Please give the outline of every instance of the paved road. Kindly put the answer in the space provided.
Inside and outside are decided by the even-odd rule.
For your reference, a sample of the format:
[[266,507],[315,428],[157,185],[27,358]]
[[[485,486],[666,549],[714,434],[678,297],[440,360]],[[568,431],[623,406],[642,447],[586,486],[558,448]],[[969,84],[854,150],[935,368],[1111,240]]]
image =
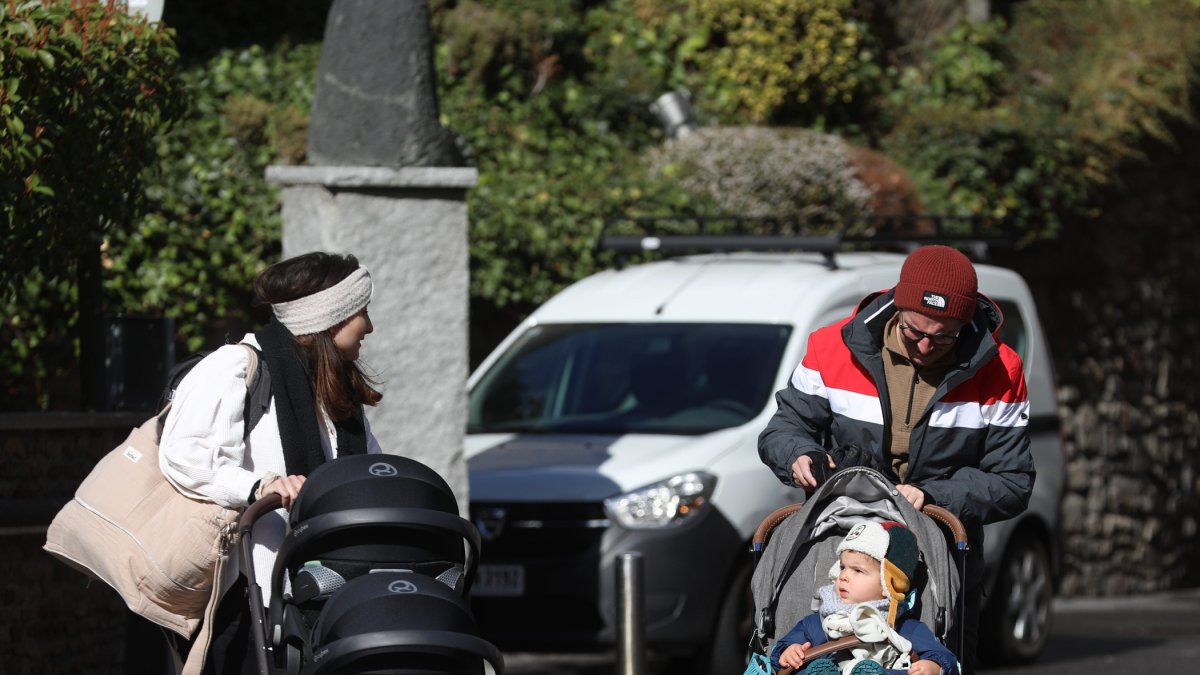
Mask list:
[[998,668],[986,670],[987,675],[1032,674],[1054,674],[1136,673],[1143,674],[1200,672],[1200,588],[1172,594],[1157,594],[1141,598],[1068,600],[1056,603],[1051,638],[1046,651],[1036,663],[1017,668]]
[[[1073,599],[1056,601],[1051,638],[1046,651],[1036,663],[1020,667],[986,668],[981,671],[984,675],[1046,674],[1065,675],[1093,675],[1097,673],[1135,673],[1139,674],[1200,672],[1200,588],[1175,593],[1119,599]],[[616,670],[612,655],[560,655],[506,654],[506,674],[511,675],[609,675]]]

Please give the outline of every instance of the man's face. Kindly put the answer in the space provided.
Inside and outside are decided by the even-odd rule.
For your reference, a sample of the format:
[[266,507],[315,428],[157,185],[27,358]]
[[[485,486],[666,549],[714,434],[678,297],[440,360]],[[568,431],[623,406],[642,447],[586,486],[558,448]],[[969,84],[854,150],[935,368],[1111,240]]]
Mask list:
[[899,313],[899,324],[897,328],[901,343],[909,359],[918,366],[928,366],[938,361],[954,348],[963,322],[953,319],[937,319],[914,311],[904,310]]

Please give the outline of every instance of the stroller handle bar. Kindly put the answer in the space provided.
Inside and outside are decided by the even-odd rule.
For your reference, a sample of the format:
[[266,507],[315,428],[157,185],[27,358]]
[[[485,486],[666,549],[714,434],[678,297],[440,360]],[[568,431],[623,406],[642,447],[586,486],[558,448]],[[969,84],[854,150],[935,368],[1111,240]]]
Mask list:
[[921,509],[922,513],[938,522],[951,532],[957,549],[961,551],[969,551],[969,544],[965,527],[959,518],[945,508],[936,505],[928,504]]
[[[945,508],[927,503],[921,510],[922,513],[938,522],[950,532],[954,539],[956,548],[961,551],[969,550],[969,544],[965,527],[959,518]],[[772,531],[784,520],[789,516],[803,508],[803,503],[796,503],[779,508],[762,520],[754,532],[750,549],[754,553],[761,553]]]
[[240,517],[238,523],[238,533],[243,536],[264,513],[276,510],[282,505],[282,498],[279,494],[271,493],[263,497],[247,507]]
[[[261,607],[263,603],[262,591],[255,578],[252,553],[253,546],[252,529],[255,522],[266,513],[272,512],[282,506],[282,496],[273,492],[261,498],[246,508],[239,519],[238,526],[242,555],[242,569],[247,578],[249,599],[252,607]],[[269,673],[267,659],[265,630],[261,612],[255,612],[256,625],[251,629],[255,650],[255,658],[259,673],[264,674]]]

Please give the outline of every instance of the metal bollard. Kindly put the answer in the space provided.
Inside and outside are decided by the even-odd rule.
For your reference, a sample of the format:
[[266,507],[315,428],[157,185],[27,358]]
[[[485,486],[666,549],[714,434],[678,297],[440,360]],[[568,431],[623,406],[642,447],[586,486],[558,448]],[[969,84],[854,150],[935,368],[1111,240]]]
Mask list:
[[646,671],[646,655],[644,613],[644,558],[639,552],[630,552],[622,555],[616,568],[617,612],[617,652],[616,671],[617,675],[643,675]]

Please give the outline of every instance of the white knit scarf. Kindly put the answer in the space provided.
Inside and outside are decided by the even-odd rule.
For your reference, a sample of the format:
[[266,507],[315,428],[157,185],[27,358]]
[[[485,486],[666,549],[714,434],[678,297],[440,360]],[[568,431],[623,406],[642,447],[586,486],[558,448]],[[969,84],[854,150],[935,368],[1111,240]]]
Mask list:
[[273,315],[295,336],[318,333],[336,326],[365,308],[373,296],[373,284],[366,268],[361,266],[343,280],[326,289],[295,300],[272,305]]
[[907,668],[912,646],[911,642],[902,636],[887,624],[886,615],[888,603],[887,599],[850,605],[842,602],[837,596],[832,585],[820,588],[822,625],[829,639],[834,640],[853,634],[865,643],[850,650],[852,658],[839,664],[843,673],[848,674],[858,662],[865,660],[875,661],[887,668]]

